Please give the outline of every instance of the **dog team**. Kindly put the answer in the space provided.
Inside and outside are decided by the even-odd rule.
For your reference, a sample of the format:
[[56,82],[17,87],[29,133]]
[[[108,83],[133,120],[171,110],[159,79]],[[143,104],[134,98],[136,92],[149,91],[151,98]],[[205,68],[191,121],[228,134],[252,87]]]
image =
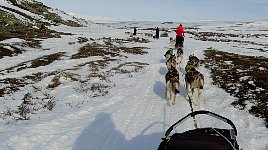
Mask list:
[[[202,92],[204,85],[204,78],[203,74],[198,71],[197,68],[198,68],[200,64],[200,60],[195,56],[194,55],[190,55],[187,63],[185,67],[185,71],[186,73],[184,78],[185,82],[186,94],[186,99],[187,97],[189,101],[190,99],[195,105],[199,105],[199,98]],[[176,55],[174,54],[172,49],[169,49],[164,56],[166,57],[166,65],[168,70],[165,76],[166,84],[166,91],[165,93],[166,97],[168,92],[171,100],[173,105],[175,104],[176,94],[180,93],[179,92],[180,83],[179,78],[179,73],[177,69],[177,68],[181,63],[183,56],[183,47],[178,47]],[[198,92],[198,99],[197,101],[192,101],[193,100],[192,98],[196,89]]]
[[[166,63],[166,64],[168,71],[165,76],[166,83],[165,96],[169,93],[170,99],[171,100],[173,105],[175,104],[176,95],[179,93],[180,82],[179,79],[179,73],[177,69],[177,67],[181,64],[183,57],[183,50],[184,32],[182,26],[181,24],[177,29],[176,34],[177,32],[175,48],[176,50],[176,54],[177,55],[173,54],[173,49],[171,48],[165,53]],[[187,63],[185,67],[185,72],[186,72],[184,81],[185,79],[186,98],[187,100],[192,102],[196,105],[200,106],[199,98],[203,90],[204,84],[204,78],[203,74],[198,71],[197,68],[198,68],[200,64],[200,60],[195,56],[194,55],[190,55]],[[196,89],[198,92],[198,99],[194,102],[192,98]],[[172,42],[173,38],[170,38],[170,42]]]

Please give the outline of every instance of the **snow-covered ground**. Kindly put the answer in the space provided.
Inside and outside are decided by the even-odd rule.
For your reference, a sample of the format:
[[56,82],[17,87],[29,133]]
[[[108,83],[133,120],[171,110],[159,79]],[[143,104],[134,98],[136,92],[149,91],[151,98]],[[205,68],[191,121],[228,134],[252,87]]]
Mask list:
[[[51,80],[50,76],[33,85],[48,93],[58,101],[52,111],[46,110],[41,110],[36,114],[30,114],[30,120],[21,121],[0,120],[0,149],[7,150],[31,150],[42,149],[81,150],[85,149],[90,150],[152,150],[157,148],[166,130],[174,123],[192,111],[189,104],[185,99],[184,74],[183,69],[191,53],[203,60],[203,51],[210,47],[227,51],[233,53],[258,56],[268,56],[268,52],[253,51],[241,48],[234,49],[233,45],[240,43],[205,42],[191,38],[190,34],[186,34],[183,60],[180,66],[180,93],[176,99],[176,104],[172,105],[165,95],[165,81],[164,77],[167,72],[164,55],[167,49],[171,46],[168,37],[162,37],[158,40],[151,37],[146,37],[140,32],[151,32],[140,28],[153,28],[157,27],[176,28],[177,24],[162,24],[155,22],[126,22],[109,24],[109,27],[96,24],[81,28],[61,27],[52,27],[56,30],[68,32],[75,34],[53,39],[42,39],[42,49],[28,50],[18,56],[0,58],[0,70],[4,70],[13,66],[47,55],[59,52],[66,52],[64,58],[47,65],[4,74],[0,76],[1,79],[12,78],[18,78],[41,72],[45,73],[60,70],[66,70],[87,62],[97,60],[103,60],[103,57],[92,57],[77,59],[67,59],[72,55],[76,53],[84,44],[77,43],[77,37],[84,37],[96,39],[106,37],[126,39],[130,36],[124,32],[132,32],[131,26],[139,27],[137,36],[149,39],[150,43],[127,43],[123,46],[131,47],[138,46],[148,47],[148,54],[142,55],[125,54],[128,58],[120,58],[120,62],[110,62],[107,68],[98,71],[103,72],[121,62],[139,62],[150,64],[139,72],[128,74],[119,74],[109,77],[112,87],[106,95],[95,97],[89,96],[89,93],[76,90],[82,85],[67,79],[61,79],[63,84],[52,90],[45,89]],[[194,110],[207,110],[216,113],[233,121],[238,131],[237,142],[243,150],[268,150],[268,131],[262,119],[252,116],[245,110],[238,110],[231,105],[235,98],[231,96],[222,89],[212,84],[209,70],[200,65],[199,71],[204,74],[205,80],[204,90],[200,99],[200,106],[194,106]],[[1,112],[6,111],[7,107],[14,107],[21,104],[21,98],[26,93],[30,93],[34,91],[31,85],[27,85],[15,93],[0,98]],[[205,117],[197,117],[197,122],[199,127],[211,126],[228,128],[225,123],[213,118]],[[177,127],[176,131],[181,132],[194,128],[193,121],[189,120]],[[213,25],[203,23],[200,28],[206,30],[215,30],[221,23]],[[82,77],[87,76],[90,71],[86,66],[75,72]],[[268,28],[265,21],[262,25],[259,21],[254,25]],[[183,26],[198,26],[193,23],[187,23]],[[8,40],[0,43],[19,41],[18,39]],[[231,28],[231,24],[224,24],[224,28]],[[175,32],[169,32],[170,37],[175,37]],[[96,79],[87,82],[102,82]],[[74,41],[76,44],[67,44]]]

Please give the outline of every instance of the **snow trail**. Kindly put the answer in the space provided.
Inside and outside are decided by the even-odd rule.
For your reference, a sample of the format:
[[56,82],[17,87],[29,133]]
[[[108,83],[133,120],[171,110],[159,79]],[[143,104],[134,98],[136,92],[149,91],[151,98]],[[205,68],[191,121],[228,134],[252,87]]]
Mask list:
[[[131,55],[125,60],[121,61],[149,63],[141,72],[134,73],[131,77],[127,75],[119,75],[111,78],[115,86],[110,89],[108,94],[101,97],[93,98],[85,94],[72,90],[72,84],[63,86],[59,88],[60,93],[51,93],[65,100],[73,99],[79,101],[84,100],[88,102],[79,107],[71,108],[67,106],[62,106],[57,109],[34,116],[28,121],[6,125],[2,125],[0,140],[0,149],[24,150],[39,149],[90,150],[126,150],[139,150],[157,149],[162,137],[167,129],[174,123],[192,111],[188,102],[185,98],[184,68],[188,60],[188,55],[193,54],[203,60],[203,51],[209,47],[211,47],[210,42],[204,42],[191,39],[186,33],[184,54],[182,62],[179,69],[180,79],[180,92],[177,96],[175,105],[172,105],[169,99],[165,97],[165,75],[167,71],[164,55],[169,46],[169,37],[157,39],[150,38],[151,43],[131,43],[130,46],[141,46],[148,47],[148,54],[135,56]],[[223,90],[212,84],[209,71],[204,66],[200,66],[198,70],[205,76],[205,86],[200,98],[200,107],[194,106],[194,110],[206,110],[211,111],[232,120],[238,129],[238,142],[244,150],[267,150],[268,133],[263,124],[263,120],[254,117],[247,112],[233,108],[231,102],[235,99]],[[42,45],[46,48],[52,45],[51,52],[61,50],[63,45],[81,36],[89,38],[100,38],[104,36],[115,38],[127,38],[128,35],[123,34],[127,30],[122,30],[95,25],[97,26],[90,28],[63,28],[57,30],[66,31],[71,31],[76,34],[75,37],[64,36],[64,39],[55,41],[60,43],[58,44],[48,39],[43,41]],[[225,127],[223,122],[214,119],[197,117],[198,127],[214,126]],[[182,132],[194,128],[193,119],[191,118],[178,127],[174,132]],[[64,49],[70,54],[74,53],[78,50],[78,45]],[[101,58],[91,58],[82,60],[72,61],[77,64],[91,60]],[[63,63],[59,66],[68,68],[70,64]],[[227,44],[220,43],[222,47],[227,48]],[[13,76],[19,76],[15,72]],[[86,70],[82,74],[87,74]],[[174,33],[170,35],[174,37]]]

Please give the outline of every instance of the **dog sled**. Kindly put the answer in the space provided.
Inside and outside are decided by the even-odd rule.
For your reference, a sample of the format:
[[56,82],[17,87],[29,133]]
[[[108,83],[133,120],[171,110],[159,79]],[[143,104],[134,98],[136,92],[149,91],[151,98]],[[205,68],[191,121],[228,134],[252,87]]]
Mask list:
[[[195,111],[187,115],[171,126],[166,132],[158,148],[158,150],[239,150],[239,146],[236,140],[237,132],[236,128],[232,121],[226,118],[214,113],[207,111]],[[225,129],[208,127],[206,128],[197,128],[197,126],[196,121],[195,124],[196,129],[186,131],[182,133],[175,133],[171,136],[170,134],[177,126],[186,120],[191,117],[193,117],[195,121],[195,116],[198,115],[208,115],[220,120],[228,124],[233,128],[231,129]]]

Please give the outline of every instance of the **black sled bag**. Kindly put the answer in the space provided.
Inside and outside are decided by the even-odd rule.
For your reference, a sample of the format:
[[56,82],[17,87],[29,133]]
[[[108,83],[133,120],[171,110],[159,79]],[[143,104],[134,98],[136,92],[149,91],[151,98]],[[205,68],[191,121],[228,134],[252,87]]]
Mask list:
[[[221,118],[221,120],[223,120],[228,123],[233,127],[233,129],[229,129],[209,128],[199,128],[181,133],[175,133],[171,136],[169,136],[169,134],[183,119],[187,118],[188,115],[182,119],[170,127],[167,131],[158,148],[158,150],[239,150],[239,145],[237,144],[236,137],[237,133],[236,129],[234,125],[230,120],[225,118]],[[211,114],[215,117],[217,114],[212,113],[207,111],[197,111],[190,114],[188,116],[192,116],[198,114]],[[222,116],[217,116],[218,119]]]

